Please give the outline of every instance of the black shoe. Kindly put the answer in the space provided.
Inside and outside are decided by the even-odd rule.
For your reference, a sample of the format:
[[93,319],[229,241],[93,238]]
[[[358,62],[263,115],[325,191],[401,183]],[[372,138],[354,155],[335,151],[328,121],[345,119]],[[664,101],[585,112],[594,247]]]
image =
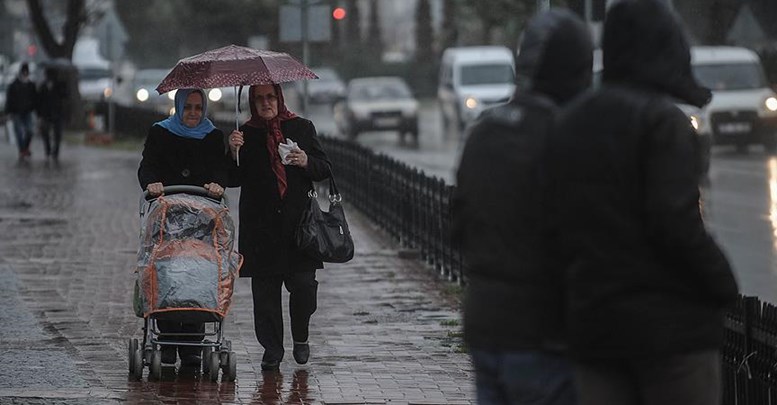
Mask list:
[[176,363],[176,348],[173,346],[163,346],[161,349],[161,364],[172,365]]
[[272,360],[270,361],[262,360],[261,365],[261,369],[264,371],[275,371],[279,370],[280,362],[279,360]]
[[282,359],[283,355],[277,356],[272,355],[265,351],[262,360],[261,365],[261,369],[267,371],[272,371],[279,370],[280,363]]
[[308,343],[296,343],[295,341],[293,348],[293,356],[295,360],[298,364],[305,364],[308,362],[310,354],[310,348]]

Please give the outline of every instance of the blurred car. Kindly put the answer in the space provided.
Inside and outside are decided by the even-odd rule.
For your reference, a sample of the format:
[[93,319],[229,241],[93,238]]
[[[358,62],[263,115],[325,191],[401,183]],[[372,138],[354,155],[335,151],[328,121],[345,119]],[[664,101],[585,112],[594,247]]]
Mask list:
[[335,122],[339,130],[351,139],[355,138],[360,132],[376,130],[394,130],[399,132],[400,140],[404,140],[405,133],[409,133],[414,141],[418,142],[418,103],[407,84],[401,77],[368,77],[352,79],[348,84],[345,99],[336,104],[334,110]]
[[95,65],[93,66],[85,66],[77,66],[79,75],[79,80],[78,87],[82,100],[95,102],[108,100],[113,94],[113,74],[109,67]]
[[171,114],[174,107],[174,91],[159,95],[155,89],[159,84],[169,73],[169,69],[141,69],[136,72],[132,80],[132,88],[134,103],[135,106],[160,112],[166,114]]
[[479,116],[484,109],[508,102],[515,90],[514,63],[513,53],[505,46],[469,46],[448,48],[444,51],[441,60],[437,95],[440,108],[444,134],[456,129],[462,135],[466,126]]
[[693,73],[700,84],[711,89],[713,96],[711,102],[702,109],[699,122],[700,130],[710,136],[714,145],[733,145],[741,152],[746,152],[751,144],[760,144],[769,153],[777,153],[777,94],[769,87],[759,55],[747,48],[722,46],[694,46],[691,50],[691,61]]
[[301,100],[304,95],[304,85],[307,84],[308,90],[308,100],[312,103],[318,103],[323,104],[330,103],[334,103],[342,99],[345,95],[345,84],[338,74],[332,69],[327,67],[313,68],[314,73],[320,78],[315,80],[301,81],[296,82],[296,89]]

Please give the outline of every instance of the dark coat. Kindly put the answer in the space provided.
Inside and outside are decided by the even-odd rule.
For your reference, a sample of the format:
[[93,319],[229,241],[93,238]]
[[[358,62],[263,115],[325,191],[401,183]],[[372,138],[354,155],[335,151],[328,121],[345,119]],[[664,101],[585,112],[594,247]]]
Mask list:
[[31,81],[23,82],[17,77],[8,88],[6,98],[6,112],[9,114],[26,114],[34,111],[36,104],[36,91],[35,84]]
[[467,281],[464,315],[465,340],[470,347],[493,350],[520,350],[524,349],[557,350],[563,347],[563,286],[558,269],[548,265],[544,242],[542,186],[540,168],[545,140],[552,130],[558,103],[563,103],[586,88],[591,80],[592,46],[584,24],[570,13],[556,10],[543,14],[531,21],[521,44],[521,54],[517,62],[519,85],[516,94],[508,104],[485,111],[470,130],[457,173],[457,185],[453,199],[453,239],[460,244],[467,263]]
[[202,186],[213,181],[223,186],[227,185],[228,167],[229,163],[224,154],[225,148],[223,131],[216,129],[212,131],[201,140],[186,138],[178,136],[158,125],[153,125],[149,131],[146,139],[142,158],[138,172],[138,178],[141,187],[144,191],[149,183],[159,182],[166,186],[171,185],[185,185]]
[[294,232],[308,201],[308,192],[314,187],[312,182],[326,180],[331,174],[330,163],[317,137],[315,128],[311,121],[299,117],[281,122],[281,130],[286,138],[295,141],[308,157],[308,167],[304,169],[296,166],[286,166],[287,188],[285,197],[281,200],[277,185],[277,180],[270,163],[270,156],[266,146],[267,130],[244,125],[240,129],[244,134],[244,144],[240,150],[240,166],[232,165],[229,186],[241,188],[239,207],[239,251],[245,257],[240,276],[247,277],[277,275],[299,271],[310,271],[324,267],[323,263],[313,259],[296,249],[293,239]]
[[660,2],[624,0],[610,8],[604,32],[603,49],[605,62],[602,88],[581,98],[563,112],[549,147],[549,170],[553,183],[550,199],[561,253],[564,253],[569,296],[568,314],[570,343],[575,356],[588,359],[641,358],[672,355],[719,348],[723,338],[722,310],[737,298],[737,286],[728,261],[705,228],[699,204],[697,139],[687,117],[675,106],[676,98],[701,106],[710,94],[698,86],[690,73],[689,48],[674,17]]
[[38,88],[36,99],[36,112],[39,118],[50,120],[58,120],[63,118],[64,105],[67,94],[64,83],[60,81],[51,80],[42,82]]

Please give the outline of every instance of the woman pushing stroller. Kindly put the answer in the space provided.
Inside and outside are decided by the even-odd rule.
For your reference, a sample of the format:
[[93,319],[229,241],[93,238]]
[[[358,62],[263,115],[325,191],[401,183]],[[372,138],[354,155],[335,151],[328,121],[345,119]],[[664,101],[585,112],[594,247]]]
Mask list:
[[[138,172],[138,178],[141,188],[154,198],[162,195],[165,186],[178,185],[201,186],[208,190],[208,195],[217,199],[223,195],[228,173],[228,162],[225,157],[224,135],[206,116],[208,102],[202,89],[179,89],[175,96],[175,114],[151,126],[146,139]],[[170,365],[176,363],[176,349],[182,365],[189,366],[199,365],[201,361],[201,348],[193,346],[179,346],[163,345],[162,350],[161,363]],[[193,334],[176,340],[188,340],[196,342],[203,339],[195,334],[205,332],[205,325],[201,323],[184,323],[171,320],[159,320],[157,324],[161,332]],[[163,336],[159,340],[172,340]]]

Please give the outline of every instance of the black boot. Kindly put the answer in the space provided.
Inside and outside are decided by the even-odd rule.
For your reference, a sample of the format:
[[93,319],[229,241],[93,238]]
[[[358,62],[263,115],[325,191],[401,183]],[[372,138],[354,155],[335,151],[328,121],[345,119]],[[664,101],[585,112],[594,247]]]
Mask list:
[[308,362],[310,353],[310,348],[308,343],[300,343],[294,342],[293,350],[293,354],[295,361],[299,364],[305,364]]

